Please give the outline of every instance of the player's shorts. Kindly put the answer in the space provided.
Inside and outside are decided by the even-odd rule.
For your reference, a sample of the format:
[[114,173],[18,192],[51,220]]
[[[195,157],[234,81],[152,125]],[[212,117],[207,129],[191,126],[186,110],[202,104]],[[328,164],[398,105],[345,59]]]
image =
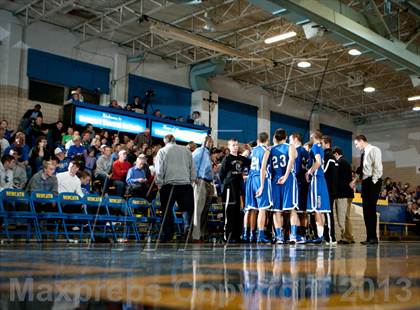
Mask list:
[[260,177],[261,176],[257,175],[247,177],[246,187],[245,200],[247,210],[258,209],[267,209],[271,208],[272,204],[271,193],[271,182],[267,177],[265,180],[264,189],[262,195],[259,197],[255,197],[256,193],[260,186]]
[[320,176],[316,176],[314,175],[311,180],[309,187],[307,206],[307,212],[318,212],[322,213],[331,212],[330,208],[329,197],[326,181],[324,177]]
[[279,184],[277,183],[280,177],[275,177],[272,181],[272,193],[273,205],[271,211],[277,212],[282,211],[299,210],[298,197],[298,191],[297,182],[294,174],[290,173],[285,183],[283,184]]
[[301,180],[300,183],[298,180],[298,196],[299,208],[298,213],[301,213],[306,212],[307,208],[308,191],[309,187],[309,183],[305,180]]

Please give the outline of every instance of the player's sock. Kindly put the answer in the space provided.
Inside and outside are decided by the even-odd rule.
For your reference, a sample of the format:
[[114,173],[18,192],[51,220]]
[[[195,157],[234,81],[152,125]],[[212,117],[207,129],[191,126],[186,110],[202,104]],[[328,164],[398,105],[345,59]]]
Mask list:
[[251,243],[253,241],[255,241],[256,235],[256,231],[255,230],[251,230],[250,233],[250,239]]
[[306,235],[306,227],[304,226],[299,226],[300,230],[299,235],[303,236],[304,238]]
[[281,228],[275,228],[276,237],[279,238],[283,238],[282,232]]
[[292,236],[296,237],[297,235],[297,225],[291,225],[291,236]]
[[242,238],[242,240],[247,240],[248,238],[248,229],[247,227],[243,227]]
[[317,233],[319,238],[322,238],[324,234],[324,226],[322,225],[317,224],[316,227],[317,225]]
[[258,239],[264,239],[265,238],[264,234],[264,230],[258,230]]

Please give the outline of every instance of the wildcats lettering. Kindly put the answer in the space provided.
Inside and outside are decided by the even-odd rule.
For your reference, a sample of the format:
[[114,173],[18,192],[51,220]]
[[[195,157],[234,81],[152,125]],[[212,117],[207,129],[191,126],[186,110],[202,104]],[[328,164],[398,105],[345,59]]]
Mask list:
[[63,198],[65,200],[70,200],[75,201],[79,200],[79,197],[78,196],[68,195],[64,195]]
[[13,197],[24,197],[24,192],[18,192],[8,191],[7,193],[6,191],[6,196]]
[[87,201],[93,202],[97,202],[101,201],[101,198],[99,197],[87,197]]
[[109,199],[109,202],[114,203],[120,203],[123,201],[120,199]]
[[40,198],[49,199],[53,198],[53,194],[44,194],[39,193],[35,194],[36,198]]

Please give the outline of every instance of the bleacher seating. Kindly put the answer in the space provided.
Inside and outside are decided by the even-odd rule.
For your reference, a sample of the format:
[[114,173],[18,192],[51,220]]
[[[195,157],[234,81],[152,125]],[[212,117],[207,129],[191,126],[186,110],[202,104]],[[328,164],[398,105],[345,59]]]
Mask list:
[[[160,211],[160,202],[158,198],[150,203],[144,199],[131,197],[127,200],[121,197],[111,196],[102,197],[94,194],[87,195],[83,198],[73,193],[62,193],[57,196],[52,193],[43,191],[35,191],[29,194],[21,190],[8,189],[1,192],[0,207],[0,238],[5,238],[10,242],[14,236],[25,237],[26,242],[32,240],[38,241],[63,240],[70,242],[74,240],[95,242],[98,237],[109,239],[115,242],[119,240],[132,240],[137,242],[141,239],[148,240],[157,238],[164,213]],[[218,226],[223,227],[223,220],[217,217],[218,211],[212,206],[209,211],[209,227]],[[182,216],[182,212],[178,212],[175,205],[173,211],[176,218],[177,234],[182,236],[184,227],[184,220]],[[210,229],[212,234],[223,231],[219,229]]]

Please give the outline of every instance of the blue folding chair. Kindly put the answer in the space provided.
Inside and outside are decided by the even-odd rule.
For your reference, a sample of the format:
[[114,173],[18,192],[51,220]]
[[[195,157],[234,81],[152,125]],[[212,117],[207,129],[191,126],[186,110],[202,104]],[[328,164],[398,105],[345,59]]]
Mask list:
[[[130,211],[137,220],[137,224],[148,224],[146,239],[151,236],[153,230],[155,227],[155,232],[159,232],[159,224],[161,223],[161,219],[158,217],[153,215],[152,205],[145,199],[132,197],[128,200],[127,204],[130,209]],[[141,237],[140,231],[138,236]]]
[[84,200],[87,214],[92,216],[92,233],[93,237],[98,236],[105,238],[106,237],[111,237],[115,241],[117,240],[116,235],[114,229],[111,222],[116,220],[115,217],[110,215],[108,209],[106,205],[106,199],[98,195],[94,194],[88,194],[90,195],[85,195]]
[[126,201],[122,197],[116,196],[108,196],[106,199],[106,205],[111,216],[115,216],[115,220],[111,224],[117,233],[116,225],[114,224],[118,224],[123,227],[123,231],[122,235],[124,239],[130,237],[132,231],[136,241],[139,241],[139,236],[137,228],[137,220],[135,216],[130,212],[130,208],[127,207]]
[[[48,240],[48,236],[52,235],[55,242],[60,235],[64,235],[67,241],[69,241],[67,230],[65,223],[66,215],[63,214],[59,204],[57,198],[53,193],[45,191],[35,191],[31,193],[30,200],[33,209],[36,213],[38,218],[40,228],[40,232],[41,236],[46,236]],[[60,225],[63,228],[60,231]]]
[[63,213],[66,217],[64,224],[69,232],[69,226],[78,227],[79,229],[79,241],[82,241],[84,235],[85,229],[84,231],[85,225],[88,229],[88,234],[89,238],[93,241],[94,240],[91,225],[91,221],[93,220],[93,216],[88,214],[84,205],[85,200],[78,195],[74,193],[68,192],[70,193],[64,192],[59,194],[58,199],[58,203]]
[[[33,226],[34,235],[37,241],[41,241],[40,229],[37,216],[30,202],[28,194],[22,190],[14,189],[4,189],[1,193],[1,209],[3,213],[3,227],[8,241],[10,242],[10,235],[26,235],[26,241],[29,241],[32,235],[32,228]],[[20,231],[17,227],[24,224],[26,225],[26,232]],[[15,225],[15,230],[10,231],[8,226],[12,224]]]
[[[178,236],[182,236],[184,232],[184,226],[186,221],[184,220],[184,216],[183,212],[179,211],[178,207],[175,204],[172,208],[173,215],[174,219],[174,223],[176,226],[177,230],[177,234]],[[180,215],[181,217],[178,216]]]

